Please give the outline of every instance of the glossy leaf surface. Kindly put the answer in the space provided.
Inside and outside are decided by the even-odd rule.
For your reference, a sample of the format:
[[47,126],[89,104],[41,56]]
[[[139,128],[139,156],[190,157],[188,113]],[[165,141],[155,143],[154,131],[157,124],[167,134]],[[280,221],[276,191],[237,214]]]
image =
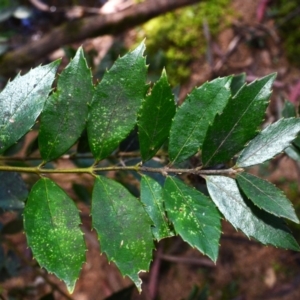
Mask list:
[[210,199],[198,191],[188,186],[178,179],[173,177],[167,177],[164,187],[164,199],[169,218],[174,225],[175,231],[187,242],[193,247],[195,247],[204,254],[210,257],[213,261],[217,260],[221,230],[220,225],[220,216],[215,206]]
[[230,85],[232,77],[230,75],[229,77],[219,78],[204,84],[201,87],[194,89],[179,108],[176,113],[171,127],[169,145],[169,157],[172,162],[180,162],[195,154],[201,147],[208,127],[213,121],[216,114],[221,112],[224,108],[230,96]]
[[300,130],[300,119],[292,118],[282,119],[268,126],[253,139],[242,152],[238,158],[236,165],[240,167],[247,167],[261,163],[262,163],[272,158],[279,153],[289,146]]
[[15,79],[7,84],[5,88],[0,94],[0,154],[16,142],[31,129],[42,110],[47,97],[51,90],[52,83],[55,77],[56,71],[60,61],[55,61],[50,64],[33,69],[23,76],[18,75]]
[[146,92],[146,87],[145,82],[147,69],[143,53],[146,46],[142,43],[133,51],[118,59],[109,71],[106,72],[101,82],[97,87],[91,104],[87,127],[90,148],[95,158],[100,160],[108,156],[130,132],[136,123],[137,113],[140,107]]
[[106,253],[110,261],[114,261],[123,275],[130,277],[140,291],[141,289],[141,281],[138,275],[140,272],[148,270],[152,256],[152,251],[154,247],[151,229],[152,222],[145,211],[141,202],[127,191],[127,189],[115,181],[102,176],[97,176],[93,190],[91,214],[92,214],[93,226],[97,231],[102,251]]
[[91,101],[93,93],[93,87],[90,68],[88,68],[81,46],[75,56],[68,66],[63,70],[58,79],[56,92],[51,95],[47,101],[41,116],[41,121],[39,135],[39,148],[43,159],[47,161],[52,160],[59,157],[67,151],[77,140],[80,136],[85,126],[88,113],[88,102]]
[[22,178],[19,173],[11,172],[0,172],[0,208],[4,210],[18,210],[24,208],[24,201],[26,200],[28,193],[26,186]]
[[151,159],[156,153],[168,137],[172,119],[174,116],[176,109],[174,98],[171,88],[168,82],[166,73],[164,70],[161,77],[157,82],[152,89],[151,94],[147,95],[143,102],[138,121],[139,139],[141,155],[144,161]]
[[222,114],[216,116],[212,125],[208,128],[204,143],[203,144],[202,159],[204,166],[212,166],[229,160],[236,154],[243,149],[246,143],[254,137],[257,133],[258,128],[262,121],[268,104],[268,101],[272,84],[275,78],[274,73],[248,85],[243,86],[235,96],[230,99]]
[[141,202],[144,203],[146,211],[154,223],[154,227],[152,227],[152,232],[155,239],[159,241],[164,238],[169,237],[174,235],[170,228],[165,211],[162,195],[162,189],[161,185],[149,176],[143,175],[141,181]]
[[69,291],[72,292],[79,275],[82,265],[85,261],[85,245],[82,232],[79,227],[80,221],[79,212],[74,203],[64,191],[52,181],[46,178],[42,178],[33,186],[29,195],[24,212],[24,228],[26,233],[28,244],[31,247],[34,257],[39,263],[43,267],[65,282]]
[[269,182],[264,180],[245,172],[237,174],[237,180],[238,184],[247,197],[257,206],[262,209],[272,214],[279,217],[283,217],[291,220],[297,223],[300,223],[296,215],[293,207],[290,201],[286,197],[281,190]]
[[271,244],[275,246],[298,251],[300,250],[299,246],[284,223],[281,219],[258,208],[250,201],[241,196],[239,189],[235,180],[231,178],[223,176],[206,176],[207,186],[210,196],[226,219],[236,228],[244,232],[248,237],[252,237],[264,244]]

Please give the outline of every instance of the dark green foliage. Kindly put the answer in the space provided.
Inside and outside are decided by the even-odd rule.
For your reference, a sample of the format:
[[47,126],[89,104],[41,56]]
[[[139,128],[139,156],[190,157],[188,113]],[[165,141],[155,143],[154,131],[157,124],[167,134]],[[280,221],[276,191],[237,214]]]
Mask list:
[[145,60],[143,54],[145,47],[143,43],[133,51],[118,59],[110,70],[106,72],[102,80],[97,86],[92,100],[87,127],[89,142],[91,151],[96,159],[100,160],[108,156],[130,132],[136,123],[137,113],[139,109],[146,92],[146,87],[145,83],[147,70]]
[[252,139],[257,133],[257,131],[264,117],[265,111],[267,107],[271,91],[272,84],[276,76],[272,74],[263,78],[248,85],[243,86],[236,95],[230,99],[222,114],[217,115],[213,123],[208,129],[203,145],[202,160],[205,166],[212,166],[227,161],[240,151],[241,151],[248,141]]
[[198,191],[188,186],[178,179],[172,177],[168,177],[165,182],[163,194],[169,218],[174,225],[175,231],[186,241],[192,246],[196,248],[208,256],[214,261],[216,261],[218,256],[219,240],[221,232],[220,231],[220,216],[216,208],[207,196],[205,196]]
[[85,127],[86,120],[88,115],[88,102],[91,101],[93,94],[93,88],[91,74],[85,60],[82,48],[79,48],[74,58],[59,76],[56,92],[51,95],[47,101],[45,107],[41,116],[41,120],[39,136],[39,147],[42,158],[46,161],[52,160],[62,155],[77,141]]
[[[37,146],[36,138],[27,150],[28,154],[39,149],[43,160],[48,164],[30,167],[24,162],[7,163],[8,156],[1,157],[0,172],[0,209],[5,210],[22,210],[27,199],[23,215],[24,227],[28,242],[38,263],[43,267],[65,281],[69,291],[73,290],[83,264],[86,250],[83,235],[79,227],[81,220],[75,204],[64,191],[45,175],[52,173],[87,173],[95,178],[92,195],[89,188],[77,184],[72,187],[81,200],[91,204],[91,215],[93,227],[97,232],[102,252],[141,290],[140,272],[149,270],[154,248],[154,242],[178,234],[188,243],[215,261],[217,260],[221,233],[221,221],[222,215],[236,228],[264,244],[299,251],[299,246],[287,227],[283,218],[300,223],[291,204],[281,191],[270,183],[245,172],[243,168],[265,162],[284,150],[296,159],[300,160],[299,144],[295,138],[300,130],[300,119],[294,117],[292,106],[285,104],[285,118],[267,126],[259,134],[259,130],[269,99],[274,73],[248,85],[244,84],[245,75],[231,76],[216,79],[194,89],[177,111],[165,70],[150,92],[146,84],[147,68],[143,54],[145,47],[143,43],[133,51],[118,59],[93,92],[90,73],[81,48],[59,77],[57,89],[48,99],[58,62],[34,69],[10,82],[0,95],[0,154],[11,155],[15,150],[11,148],[17,142],[16,150],[23,144],[17,141],[26,134],[41,114],[41,123]],[[78,167],[71,169],[55,169],[51,161],[64,155],[76,143],[81,156],[73,160]],[[184,183],[191,177],[176,178],[182,174],[205,177],[209,197]],[[26,187],[18,172],[37,173],[41,178],[33,185],[28,197]],[[190,169],[175,169],[172,164],[189,165],[188,160],[196,153],[199,166]],[[19,218],[13,224],[7,224],[2,233],[10,233],[23,228]],[[100,176],[99,172],[113,177],[112,179]],[[138,186],[140,180],[140,200]],[[122,181],[123,185],[113,179]],[[131,159],[123,158],[132,155]]]
[[191,94],[187,98],[184,103],[180,106],[173,121],[170,133],[169,152],[170,160],[173,162],[180,162],[194,155],[202,146],[208,127],[213,121],[217,113],[221,113],[226,105],[231,95],[230,90],[231,76],[223,78],[220,78],[204,84],[200,87],[193,90]]
[[98,176],[95,181],[92,199],[92,208],[91,210],[93,222],[93,226],[97,231],[102,251],[106,253],[109,260],[114,261],[123,274],[129,276],[141,291],[141,281],[138,276],[139,272],[148,270],[151,259],[154,246],[152,239],[151,227],[152,223],[149,217],[146,213],[141,203],[133,196],[129,193],[127,189],[118,183],[102,176]]
[[141,109],[138,123],[139,133],[139,138],[141,155],[144,161],[151,159],[166,140],[168,137],[172,119],[175,114],[176,108],[173,95],[167,79],[166,73],[164,70],[161,77],[156,83],[148,96],[146,96]]
[[74,203],[65,193],[65,192],[52,181],[46,178],[42,178],[31,189],[24,212],[24,228],[27,236],[28,244],[32,249],[34,256],[38,261],[40,265],[44,267],[49,271],[54,273],[60,278],[65,281],[69,291],[72,292],[82,266],[85,260],[85,252],[86,250],[82,233],[79,227],[80,222],[79,213]]

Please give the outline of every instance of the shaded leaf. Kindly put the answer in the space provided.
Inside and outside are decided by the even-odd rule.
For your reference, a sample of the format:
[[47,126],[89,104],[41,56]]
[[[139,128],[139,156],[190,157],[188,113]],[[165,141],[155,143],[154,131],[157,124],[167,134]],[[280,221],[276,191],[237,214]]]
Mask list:
[[140,112],[138,124],[139,132],[139,137],[141,156],[144,161],[151,159],[156,153],[168,137],[171,125],[172,119],[174,116],[176,108],[171,88],[168,82],[165,70],[163,70],[161,77],[153,87],[151,94],[147,95],[142,105]]
[[274,215],[279,217],[283,217],[291,220],[297,223],[300,223],[296,215],[293,207],[290,201],[286,197],[281,190],[269,182],[264,180],[245,172],[237,174],[237,180],[238,184],[247,197],[257,206],[262,209]]
[[145,211],[141,202],[129,193],[127,189],[115,181],[102,176],[97,176],[95,182],[92,198],[92,205],[91,210],[93,226],[97,231],[102,251],[106,253],[110,261],[114,261],[123,275],[128,275],[140,291],[141,289],[141,281],[138,274],[149,269],[150,262],[152,258],[152,251],[154,247],[151,230],[152,223],[149,217]]
[[85,260],[85,245],[82,232],[79,227],[80,222],[79,213],[74,203],[64,191],[52,181],[46,178],[41,178],[32,188],[27,201],[24,211],[24,227],[28,243],[32,250],[34,257],[39,263],[43,267],[54,274],[66,283],[69,292],[73,291],[82,266]]
[[257,134],[257,130],[263,119],[267,107],[270,94],[270,90],[275,77],[274,73],[247,85],[243,86],[235,96],[230,99],[222,114],[217,115],[212,125],[208,129],[203,145],[202,158],[204,166],[213,165],[227,161],[244,148],[245,144]]
[[110,70],[106,72],[101,82],[97,87],[92,102],[87,127],[89,142],[92,153],[98,161],[108,156],[130,132],[136,123],[137,112],[145,95],[146,89],[145,81],[147,68],[143,54],[145,47],[143,42],[133,51],[118,59]]
[[236,228],[244,232],[248,237],[252,237],[264,244],[271,244],[275,246],[299,251],[300,250],[299,246],[287,227],[281,219],[258,208],[248,200],[242,197],[235,180],[231,178],[223,176],[206,176],[207,186],[210,196],[226,219]]
[[141,202],[145,204],[145,209],[148,214],[154,223],[154,227],[152,228],[152,232],[156,240],[160,240],[164,238],[173,236],[174,234],[170,229],[165,210],[162,197],[162,189],[161,185],[149,176],[143,175],[141,182]]
[[170,133],[169,150],[169,157],[172,162],[181,162],[193,155],[201,148],[208,127],[213,121],[216,114],[222,112],[231,94],[230,91],[231,76],[227,77],[219,78],[204,84],[198,88],[194,89],[177,111],[172,124]]
[[62,72],[59,77],[56,91],[49,98],[41,115],[39,135],[39,147],[42,157],[45,161],[49,161],[58,158],[68,150],[79,138],[85,126],[88,113],[88,102],[92,99],[93,93],[93,88],[91,72],[87,65],[82,48],[80,47],[72,61],[68,65]]
[[236,75],[232,77],[232,79],[230,87],[231,91],[231,95],[233,96],[245,85],[246,81],[246,75],[245,73],[241,73],[241,74]]
[[247,167],[265,162],[284,150],[286,148],[287,148],[292,141],[300,130],[300,119],[292,118],[287,119],[281,119],[267,127],[256,136],[247,146],[242,152],[238,158],[236,165],[240,167]]
[[4,210],[18,210],[24,208],[24,201],[26,200],[28,193],[26,186],[20,174],[13,172],[0,172],[0,208]]
[[285,153],[291,158],[296,161],[300,161],[300,149],[297,148],[299,147],[296,147],[292,144],[285,149]]
[[295,117],[296,117],[296,112],[295,105],[291,102],[287,100],[285,100],[283,109],[281,113],[282,117],[286,118]]
[[33,125],[40,114],[43,108],[48,95],[51,90],[51,86],[55,76],[56,70],[60,62],[59,59],[47,65],[36,67],[23,76],[17,75],[15,79],[7,84],[5,88],[0,95],[0,154],[1,154],[28,132]]
[[220,216],[216,208],[210,199],[198,191],[188,186],[178,179],[171,177],[167,177],[164,187],[164,199],[169,218],[174,225],[176,233],[179,233],[181,237],[193,247],[195,247],[200,251],[210,257],[213,261],[217,260],[219,246],[219,242],[221,231]]

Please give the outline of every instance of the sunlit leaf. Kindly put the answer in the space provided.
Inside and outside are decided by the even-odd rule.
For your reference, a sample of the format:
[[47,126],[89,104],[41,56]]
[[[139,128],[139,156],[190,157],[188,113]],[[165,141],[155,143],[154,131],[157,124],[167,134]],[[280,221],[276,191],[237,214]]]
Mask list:
[[88,114],[88,102],[91,101],[93,94],[93,88],[91,72],[87,65],[82,48],[80,47],[72,61],[69,64],[62,72],[59,77],[56,91],[49,98],[41,115],[41,119],[39,135],[39,148],[43,159],[47,161],[57,158],[66,152],[79,138],[84,128]]
[[125,187],[111,179],[101,176],[97,176],[93,190],[91,211],[92,215],[93,225],[97,232],[101,247],[101,251],[106,253],[110,261],[114,261],[123,275],[131,278],[139,290],[141,290],[141,280],[137,274],[148,270],[152,256],[152,251],[154,247],[151,229],[152,221],[144,210],[143,205],[138,199],[131,195]]
[[154,227],[152,229],[153,234],[156,240],[160,240],[167,237],[173,236],[175,234],[170,230],[170,225],[167,219],[164,206],[162,195],[162,189],[161,185],[149,176],[143,175],[141,182],[141,202],[145,204],[145,209],[148,214],[154,223]]
[[242,152],[238,158],[236,165],[240,167],[247,167],[261,163],[265,162],[284,150],[285,148],[289,146],[300,130],[300,119],[296,118],[289,118],[287,119],[281,119],[275,123],[271,124],[258,134],[247,146]]
[[171,127],[169,145],[169,154],[171,162],[180,162],[195,154],[201,147],[208,127],[213,121],[216,114],[221,112],[224,108],[231,94],[230,91],[231,76],[227,77],[219,78],[204,84],[198,88],[194,89],[179,108],[176,113]]
[[244,198],[240,193],[239,189],[235,180],[231,178],[223,176],[206,176],[207,186],[210,196],[226,219],[236,228],[244,232],[248,237],[252,237],[264,244],[271,244],[275,246],[298,251],[300,250],[299,246],[282,219],[268,213],[256,207],[251,201]]
[[33,69],[23,76],[18,75],[13,81],[9,82],[5,88],[0,94],[0,154],[2,154],[5,150],[16,142],[31,129],[42,110],[45,102],[50,91],[52,83],[55,77],[56,70],[60,62],[59,59],[47,65],[38,67]]
[[137,113],[140,107],[146,91],[146,84],[145,86],[147,68],[143,54],[146,46],[142,42],[135,50],[118,59],[114,64],[110,70],[106,72],[101,82],[97,87],[91,104],[87,127],[89,142],[92,153],[98,161],[108,156],[130,132],[136,123]]
[[217,115],[212,125],[208,129],[203,145],[202,154],[202,161],[205,166],[211,165],[212,166],[229,160],[236,154],[243,149],[246,143],[257,135],[258,128],[264,117],[271,91],[272,84],[275,78],[275,74],[271,74],[248,85],[243,86],[235,96],[230,99],[222,114]]
[[281,190],[269,182],[261,179],[248,173],[244,172],[237,175],[237,180],[238,184],[247,197],[257,206],[262,209],[274,215],[279,217],[283,217],[291,220],[297,223],[300,223],[296,215],[293,207],[290,201],[286,197]]
[[85,260],[85,245],[82,232],[79,227],[80,222],[79,213],[74,203],[63,190],[52,181],[46,178],[42,178],[33,186],[29,195],[24,211],[24,227],[28,243],[32,250],[34,257],[39,263],[43,267],[50,272],[55,274],[59,278],[65,282],[69,291],[72,292],[79,275],[82,265]]
[[140,112],[138,124],[139,132],[139,137],[141,156],[144,161],[151,159],[166,140],[168,136],[171,125],[172,119],[175,113],[176,109],[174,100],[174,96],[168,82],[166,73],[164,69],[161,77],[154,86],[150,94],[144,99]]
[[213,261],[217,260],[221,230],[220,226],[220,216],[216,208],[210,199],[198,191],[188,186],[178,179],[171,177],[167,177],[164,187],[164,199],[169,218],[174,225],[175,231],[187,242],[193,247],[210,257]]

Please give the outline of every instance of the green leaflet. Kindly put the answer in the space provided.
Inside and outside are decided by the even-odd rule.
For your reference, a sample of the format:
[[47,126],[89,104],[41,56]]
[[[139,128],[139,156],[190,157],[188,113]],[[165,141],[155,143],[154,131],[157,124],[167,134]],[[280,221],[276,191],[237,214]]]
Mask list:
[[262,210],[256,207],[248,200],[242,197],[235,180],[231,178],[223,176],[206,176],[207,187],[211,197],[221,212],[224,216],[234,227],[239,229],[245,233],[248,237],[252,237],[264,244],[271,244],[275,246],[298,251],[300,250],[299,246],[284,223],[281,219]]
[[0,208],[4,210],[18,210],[24,208],[24,201],[26,200],[28,193],[26,186],[22,178],[19,173],[11,172],[12,173],[4,172],[0,172]]
[[215,115],[222,112],[230,97],[230,86],[232,78],[230,75],[229,77],[219,78],[204,84],[201,87],[194,89],[179,108],[176,113],[170,130],[169,153],[170,161],[175,162],[181,162],[193,155],[201,148],[209,124],[213,122]]
[[152,231],[154,238],[159,241],[164,238],[170,237],[174,235],[169,226],[167,218],[164,207],[162,196],[162,188],[159,183],[150,177],[143,174],[141,181],[141,202],[145,204],[145,209],[148,214],[152,220],[154,224]]
[[81,269],[82,265],[85,261],[85,252],[86,250],[82,232],[79,227],[80,222],[79,213],[73,201],[62,189],[49,179],[45,178],[41,178],[32,188],[27,201],[24,212],[24,228],[26,233],[28,244],[32,249],[34,257],[39,263],[43,267],[54,274],[66,283],[69,292],[73,291]]
[[263,119],[267,107],[270,94],[270,90],[276,74],[271,74],[248,85],[243,86],[235,96],[230,99],[222,114],[217,115],[212,125],[208,128],[206,136],[203,143],[202,160],[204,166],[212,166],[227,161],[244,148],[245,144],[257,134],[257,130]]
[[221,231],[220,216],[216,208],[209,198],[205,196],[195,189],[189,187],[181,181],[173,177],[167,177],[163,191],[164,199],[169,218],[174,225],[176,232],[180,234],[181,237],[193,247],[195,247],[200,251],[210,257],[214,261],[216,261],[218,256],[219,242]]
[[51,86],[54,79],[57,68],[61,60],[57,60],[47,65],[37,67],[26,74],[22,76],[18,75],[15,79],[7,84],[5,88],[0,94],[0,154],[16,142],[24,135],[26,134],[35,123],[43,108],[48,95],[51,90]]
[[282,191],[269,182],[261,179],[248,173],[243,172],[237,175],[237,180],[238,184],[247,197],[257,206],[262,209],[274,215],[279,217],[283,217],[291,220],[297,223],[300,223],[296,215],[293,207],[290,201],[285,196]]
[[246,75],[245,73],[241,73],[241,74],[236,75],[232,77],[232,79],[230,87],[231,91],[231,95],[233,96],[245,85],[246,79]]
[[77,140],[80,136],[85,126],[88,113],[88,101],[92,100],[93,90],[91,72],[87,65],[82,48],[80,47],[72,61],[69,64],[62,72],[58,80],[56,92],[51,95],[47,101],[44,109],[41,115],[41,121],[39,135],[39,148],[42,157],[46,162],[57,158],[66,152]]
[[174,96],[168,82],[165,70],[163,70],[161,77],[156,83],[153,88],[150,95],[146,96],[141,108],[138,122],[139,138],[140,148],[142,159],[145,161],[151,159],[166,140],[168,136],[171,125],[172,119],[174,116],[176,109],[174,98]]
[[254,138],[247,146],[242,152],[238,158],[236,165],[239,167],[247,167],[261,163],[262,163],[272,158],[277,154],[284,150],[292,141],[300,130],[300,119],[292,118],[286,119],[281,119],[267,127]]
[[134,126],[136,122],[137,113],[139,109],[146,92],[146,84],[145,86],[147,68],[143,54],[145,47],[143,42],[133,51],[118,59],[114,64],[110,70],[106,72],[101,82],[97,87],[91,104],[87,127],[88,137],[91,150],[96,160],[100,160],[108,156],[129,133]]
[[141,281],[138,274],[149,269],[150,262],[152,258],[152,251],[154,247],[151,229],[152,222],[145,211],[141,202],[129,193],[127,189],[115,181],[102,176],[97,176],[93,190],[91,211],[93,226],[97,231],[102,251],[106,253],[109,260],[114,261],[117,266],[123,275],[129,276],[141,292]]

